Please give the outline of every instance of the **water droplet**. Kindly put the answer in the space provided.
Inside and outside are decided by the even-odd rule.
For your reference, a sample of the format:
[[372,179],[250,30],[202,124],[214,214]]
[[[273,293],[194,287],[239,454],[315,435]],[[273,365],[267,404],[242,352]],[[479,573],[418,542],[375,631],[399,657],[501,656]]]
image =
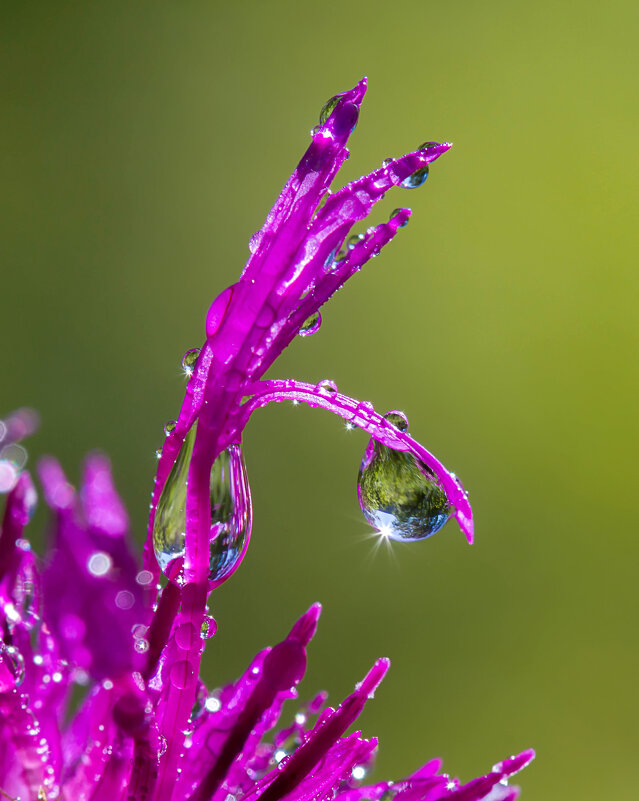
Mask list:
[[339,390],[335,382],[329,379],[323,379],[316,385],[316,389],[322,394],[326,396],[334,395]]
[[155,455],[158,460],[161,458],[162,454],[162,448],[158,448],[155,452]]
[[192,373],[198,357],[200,352],[200,348],[195,348],[187,351],[184,355],[182,361],[182,366],[185,372],[189,375]]
[[300,328],[298,332],[300,336],[308,336],[317,332],[321,325],[321,316],[319,312],[316,312],[308,317]]
[[351,777],[352,775],[353,780],[357,781],[361,781],[365,778],[367,773],[365,765],[356,765],[352,770]]
[[164,735],[160,734],[158,738],[158,757],[163,756],[167,749],[168,745],[167,739]]
[[364,234],[360,234],[352,235],[347,241],[347,249],[351,250],[362,240],[364,239]]
[[341,249],[336,255],[334,261],[338,263],[342,261],[346,258],[347,254],[347,250]]
[[310,135],[313,137],[319,133],[321,129],[321,125],[315,125],[310,131]]
[[217,630],[217,624],[214,618],[210,616],[205,616],[202,623],[201,630],[201,637],[204,639],[209,639],[214,636]]
[[[395,217],[403,212],[403,208],[397,208],[392,211],[392,212],[389,218],[389,220],[395,218]],[[410,219],[406,219],[403,223],[401,223],[399,227],[404,227],[408,224],[409,220]]]
[[[234,444],[221,453],[212,466],[210,478],[211,527],[210,550],[210,580],[218,586],[233,572],[244,552],[250,533],[252,518],[250,491],[241,446]],[[196,424],[188,432],[160,496],[154,521],[153,534],[154,551],[161,569],[170,580],[178,581],[185,551],[186,506],[188,473],[195,439]]]
[[164,428],[164,432],[166,436],[167,436],[174,431],[177,425],[177,421],[175,420],[170,420],[165,424]]
[[188,688],[195,681],[195,674],[191,663],[187,660],[180,660],[172,665],[169,672],[169,678],[174,687],[181,690]]
[[335,261],[335,258],[339,248],[335,248],[330,252],[325,261],[324,266],[324,271],[330,271]]
[[403,412],[396,410],[392,410],[385,414],[384,418],[396,428],[400,431],[403,432],[407,431],[409,427],[409,422],[407,416]]
[[210,482],[211,512],[210,568],[209,579],[217,586],[229,577],[242,559],[250,534],[252,522],[252,503],[244,458],[240,444],[234,444],[224,451],[213,464]]
[[417,188],[423,185],[427,179],[429,174],[429,168],[427,164],[424,167],[420,168],[403,180],[400,185],[401,187],[411,189]]
[[319,118],[319,122],[320,126],[325,124],[328,119],[338,104],[341,97],[340,95],[335,95],[328,100],[323,106],[320,112]]
[[426,151],[436,147],[440,147],[440,143],[432,141],[422,143],[419,147],[418,150],[422,151]]
[[153,529],[153,543],[156,558],[161,569],[170,579],[175,580],[181,569],[185,546],[185,515],[188,472],[195,438],[196,427],[192,426],[186,436],[167,479],[159,499],[155,515]]
[[358,495],[362,511],[367,521],[383,535],[395,540],[409,542],[427,538],[442,528],[453,511],[443,488],[434,473],[411,453],[392,449],[372,439],[363,458],[358,479]]
[[394,160],[392,157],[388,157],[390,158],[385,158],[382,163],[382,166],[385,167],[389,166]]

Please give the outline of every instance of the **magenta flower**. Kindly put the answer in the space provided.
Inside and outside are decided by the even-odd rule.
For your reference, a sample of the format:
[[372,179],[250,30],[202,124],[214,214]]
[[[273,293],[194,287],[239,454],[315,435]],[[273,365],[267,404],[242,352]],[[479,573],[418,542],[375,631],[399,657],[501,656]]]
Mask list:
[[[207,608],[208,595],[239,567],[248,546],[252,524],[251,496],[242,451],[242,433],[253,412],[272,401],[301,402],[333,412],[371,435],[360,469],[358,495],[364,516],[382,536],[411,542],[433,535],[453,515],[470,543],[473,537],[472,511],[459,480],[407,433],[408,421],[400,411],[379,415],[370,404],[342,395],[332,381],[263,380],[262,376],[297,334],[311,335],[321,326],[320,306],[407,224],[411,210],[397,209],[388,221],[348,239],[353,225],[365,219],[377,201],[394,185],[413,189],[426,181],[429,165],[451,146],[430,142],[331,194],[329,186],[347,155],[346,142],[356,124],[365,90],[365,82],[331,99],[323,109],[310,146],[250,246],[251,255],[238,282],[218,296],[207,314],[205,344],[183,357],[188,386],[179,416],[165,426],[166,439],[160,453],[142,569],[129,542],[128,517],[115,490],[107,458],[94,454],[86,460],[81,489],[76,494],[55,459],[42,459],[38,473],[54,520],[48,553],[40,565],[23,534],[37,498],[19,442],[37,423],[25,409],[0,422],[0,492],[7,493],[0,543],[0,600],[5,616],[0,652],[0,791],[10,798],[79,801],[325,801],[375,801],[395,798],[399,801],[509,801],[519,794],[507,781],[534,757],[531,750],[497,764],[489,774],[465,784],[440,773],[440,760],[432,760],[403,781],[362,784],[378,745],[358,732],[346,734],[388,670],[389,660],[380,659],[337,709],[326,707],[323,694],[300,706],[290,723],[277,727],[285,700],[294,699],[306,666],[306,649],[317,627],[320,606],[312,605],[278,646],[261,651],[236,683],[210,692],[198,677],[202,651],[217,627]],[[74,686],[85,687],[83,701],[65,725]]]

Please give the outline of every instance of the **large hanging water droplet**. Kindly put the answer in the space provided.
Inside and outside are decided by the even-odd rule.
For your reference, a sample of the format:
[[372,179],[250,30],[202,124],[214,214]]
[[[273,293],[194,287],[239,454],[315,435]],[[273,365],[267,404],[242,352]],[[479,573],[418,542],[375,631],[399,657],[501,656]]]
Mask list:
[[307,318],[297,333],[301,336],[308,336],[317,332],[321,325],[321,316],[319,312],[316,312]]
[[385,414],[384,417],[389,423],[402,432],[406,432],[409,427],[409,422],[407,416],[403,412],[396,410],[392,410]]
[[[232,445],[220,454],[211,468],[210,486],[211,524],[210,551],[210,580],[216,585],[221,584],[234,570],[243,554],[250,535],[252,516],[250,492],[242,451],[240,445]],[[195,424],[185,438],[159,499],[153,526],[153,545],[158,564],[168,578],[177,582],[181,572],[185,551],[187,483],[196,430]]]
[[427,179],[429,174],[429,168],[427,164],[425,166],[417,170],[402,181],[400,185],[401,187],[410,189],[417,188],[423,185]]
[[211,509],[210,569],[209,578],[216,587],[229,577],[242,559],[250,536],[252,521],[252,504],[245,463],[240,445],[234,444],[225,450],[214,463],[211,472],[210,487]]
[[372,439],[368,446],[361,464],[358,480],[358,495],[361,508],[366,520],[383,535],[398,541],[410,542],[427,538],[441,529],[453,511],[444,490],[435,474],[422,462],[411,453],[392,449]]
[[341,97],[339,94],[330,98],[323,106],[320,112],[319,119],[320,126],[325,124],[328,119],[338,104]]
[[159,498],[153,525],[153,543],[155,555],[161,570],[172,580],[176,580],[181,570],[185,549],[185,517],[188,473],[195,439],[196,426],[194,424],[187,434],[178,454]]

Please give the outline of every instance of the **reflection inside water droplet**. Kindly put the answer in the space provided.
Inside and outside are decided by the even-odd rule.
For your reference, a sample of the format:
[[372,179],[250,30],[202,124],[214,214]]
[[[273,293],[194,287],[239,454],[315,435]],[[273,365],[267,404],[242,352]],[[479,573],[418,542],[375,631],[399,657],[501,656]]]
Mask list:
[[411,189],[417,188],[423,185],[427,179],[429,174],[429,168],[427,164],[425,166],[415,171],[401,182],[400,187]]
[[[216,585],[222,583],[234,570],[239,563],[247,545],[252,521],[251,497],[241,446],[234,444],[221,453],[212,465],[209,485],[211,514],[209,579]],[[195,424],[187,434],[160,496],[153,524],[153,542],[155,554],[161,569],[173,581],[178,581],[182,568],[185,551],[187,484],[196,432]]]
[[325,124],[328,119],[333,111],[336,107],[340,99],[341,95],[335,95],[328,100],[323,106],[320,112],[319,118],[319,122],[320,126]]
[[338,388],[335,382],[329,379],[323,379],[316,385],[316,389],[322,394],[328,396],[338,393]]
[[428,467],[411,453],[389,448],[375,440],[371,440],[364,455],[358,478],[358,495],[361,508],[366,520],[383,535],[391,539],[407,542],[425,539],[440,530],[454,511],[438,478]]
[[301,327],[298,332],[300,336],[308,336],[317,332],[321,325],[321,316],[319,310],[307,318]]

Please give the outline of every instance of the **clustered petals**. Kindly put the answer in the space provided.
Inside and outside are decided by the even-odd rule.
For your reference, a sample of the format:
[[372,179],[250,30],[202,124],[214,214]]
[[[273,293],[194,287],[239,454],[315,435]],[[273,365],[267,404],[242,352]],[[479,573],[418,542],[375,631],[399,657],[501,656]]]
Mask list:
[[535,756],[530,750],[496,764],[488,774],[465,784],[442,773],[440,760],[432,760],[402,781],[366,784],[378,743],[356,731],[347,734],[387,673],[389,660],[379,658],[340,706],[328,708],[322,692],[307,703],[299,701],[297,687],[306,670],[307,652],[322,610],[314,603],[278,645],[260,651],[237,682],[210,691],[199,677],[202,653],[217,627],[208,606],[211,593],[240,567],[250,541],[252,522],[251,497],[242,451],[242,434],[254,411],[273,401],[303,403],[332,412],[371,437],[362,462],[358,492],[365,518],[389,537],[411,541],[431,536],[453,515],[470,544],[473,540],[473,517],[467,494],[456,476],[407,432],[408,422],[400,412],[377,414],[371,403],[344,396],[331,381],[264,380],[263,375],[297,334],[317,331],[320,307],[391,240],[409,220],[410,210],[398,207],[388,220],[352,237],[352,226],[366,219],[377,202],[393,187],[415,188],[424,182],[430,165],[451,146],[430,142],[332,193],[329,188],[348,154],[347,141],[357,123],[366,87],[365,78],[354,89],[331,98],[322,110],[309,147],[249,246],[250,256],[238,282],[218,295],[206,316],[204,345],[185,354],[186,394],[176,420],[167,423],[153,491],[147,539],[141,566],[132,542],[127,513],[116,491],[107,457],[94,453],[86,459],[79,492],[73,488],[55,458],[42,458],[37,471],[51,519],[47,551],[39,561],[24,535],[37,501],[21,443],[37,428],[37,415],[23,408],[0,422],[0,492],[6,496],[0,538],[0,606],[4,614],[0,658],[0,796],[27,801],[337,801],[512,801],[519,793],[508,781]]

